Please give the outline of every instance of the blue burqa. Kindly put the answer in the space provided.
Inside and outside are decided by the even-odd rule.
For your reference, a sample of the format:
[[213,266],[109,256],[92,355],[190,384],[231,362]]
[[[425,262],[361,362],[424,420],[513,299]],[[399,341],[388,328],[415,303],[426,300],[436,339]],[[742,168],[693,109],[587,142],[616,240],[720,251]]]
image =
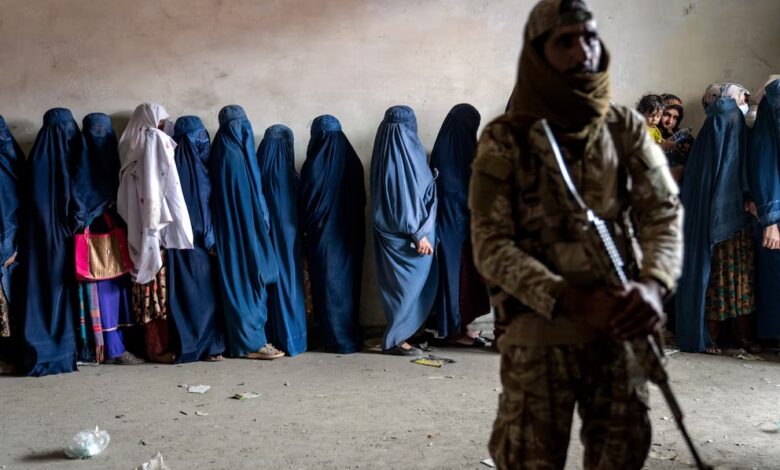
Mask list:
[[115,205],[116,203],[119,180],[120,163],[119,159],[117,138],[109,116],[103,113],[90,113],[84,117],[82,126],[84,143],[89,163],[86,170],[91,176],[93,198],[97,198],[99,207],[103,207],[110,203]]
[[255,352],[266,345],[265,325],[267,318],[266,287],[278,279],[278,269],[270,238],[269,215],[262,188],[255,150],[253,130],[242,107],[236,105],[228,105],[219,112],[219,129],[214,139],[209,159],[209,169],[212,186],[212,221],[214,225],[219,279],[223,311],[225,316],[227,347],[231,356],[245,356],[251,352]]
[[206,167],[210,148],[210,137],[200,118],[193,116],[184,116],[177,119],[174,130],[174,139],[177,144],[174,157],[193,232],[193,250],[167,249],[167,282],[170,310],[175,330],[177,362],[190,362],[223,353],[225,349],[223,333],[224,327],[218,293],[216,259],[208,253],[215,251],[215,237],[210,208],[211,185]]
[[[467,325],[463,325],[461,307],[462,257],[471,255],[470,250],[464,255],[464,247],[470,247],[470,226],[468,206],[468,191],[472,163],[476,155],[477,141],[477,132],[480,122],[480,113],[470,104],[459,104],[452,108],[443,123],[433,147],[430,166],[440,172],[436,182],[438,202],[436,230],[439,246],[437,257],[440,276],[434,311],[428,323],[429,327],[437,331],[438,335],[445,337],[462,333]],[[465,318],[466,323],[470,323],[476,315],[471,312]],[[489,304],[485,304],[483,314],[489,313]],[[476,289],[485,289],[483,284]],[[472,310],[472,304],[465,307]]]
[[437,207],[435,180],[426,160],[426,154],[417,134],[416,118],[412,109],[406,106],[395,106],[388,109],[376,135],[371,162],[371,197],[373,220],[373,242],[380,296],[388,324],[381,346],[385,351],[403,343],[418,331],[428,317],[434,302],[438,280],[438,269],[433,256],[420,256],[416,250],[417,243],[425,237],[435,248],[436,244],[435,224]]
[[360,351],[361,337],[359,321],[363,255],[365,240],[365,203],[364,170],[360,160],[341,128],[339,121],[334,116],[324,115],[313,120],[306,159],[301,170],[301,189],[302,227],[305,234],[305,244],[309,267],[314,313],[317,319],[319,341],[324,349],[329,352],[346,354]]
[[712,253],[715,245],[731,238],[740,231],[750,227],[749,214],[744,211],[745,194],[747,190],[746,171],[747,130],[742,113],[732,98],[720,98],[709,105],[706,111],[707,117],[691,152],[685,172],[685,184],[682,189],[681,198],[685,210],[683,274],[680,280],[676,300],[676,335],[680,349],[687,352],[702,352],[709,346],[710,340],[705,328],[704,311],[705,297],[710,274]]
[[90,184],[83,169],[87,166],[82,137],[70,111],[62,108],[54,108],[45,113],[42,128],[37,136],[29,158],[21,191],[23,214],[19,242],[19,276],[14,280],[19,289],[15,294],[15,303],[21,338],[20,367],[22,373],[33,376],[70,372],[76,369],[76,341],[74,319],[78,318],[73,247],[73,234],[103,210],[85,205],[91,198],[82,190]]
[[759,338],[780,340],[780,305],[777,295],[780,290],[780,250],[771,250],[762,246],[761,242],[764,227],[780,223],[780,80],[776,80],[765,86],[765,95],[759,105],[757,117],[753,128],[748,163],[748,171],[752,198],[756,204],[758,217],[757,244],[757,324],[756,333]]
[[263,189],[270,216],[271,239],[279,271],[279,278],[275,284],[268,287],[268,320],[266,331],[269,341],[289,355],[294,356],[306,350],[307,338],[306,312],[303,285],[303,270],[302,247],[298,231],[299,218],[298,213],[298,176],[294,167],[293,132],[285,125],[273,125],[267,129],[257,151]]
[[9,304],[12,302],[11,279],[17,263],[15,262],[8,267],[3,266],[17,251],[17,232],[20,221],[19,201],[20,181],[22,175],[24,163],[24,154],[11,133],[3,117],[0,115],[0,188],[3,188],[0,192],[0,286]]
[[[119,226],[121,219],[115,210],[119,181],[120,166],[117,139],[109,116],[103,113],[90,113],[83,118],[82,134],[86,156],[87,165],[81,169],[81,179],[89,180],[89,184],[82,184],[74,188],[74,192],[83,200],[111,219],[114,226]],[[125,352],[124,340],[120,325],[128,325],[134,322],[131,307],[130,289],[132,285],[128,274],[115,279],[97,281],[98,302],[105,348],[105,357],[109,359],[116,358]],[[80,359],[92,362],[94,360],[89,342],[82,331]],[[107,232],[110,228],[100,216],[90,226],[93,232]]]

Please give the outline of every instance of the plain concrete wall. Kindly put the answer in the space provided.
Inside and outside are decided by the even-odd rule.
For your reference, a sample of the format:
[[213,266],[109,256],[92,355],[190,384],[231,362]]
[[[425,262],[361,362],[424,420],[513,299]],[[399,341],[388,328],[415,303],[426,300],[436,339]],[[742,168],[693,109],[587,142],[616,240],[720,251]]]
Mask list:
[[[388,106],[407,103],[417,111],[421,139],[429,151],[447,110],[458,102],[470,102],[482,112],[483,124],[502,112],[513,86],[526,16],[534,2],[526,0],[163,0],[1,0],[0,11],[0,110],[27,151],[47,109],[57,106],[69,107],[79,121],[87,112],[102,111],[111,115],[120,134],[133,107],[144,101],[161,101],[173,116],[192,113],[201,116],[212,133],[216,131],[218,110],[231,102],[245,106],[258,141],[267,125],[287,123],[295,131],[298,167],[303,162],[311,119],[322,113],[337,115],[368,170],[375,130]],[[754,90],[770,73],[780,71],[780,0],[661,0],[653,2],[634,0],[591,0],[605,43],[611,52],[614,100],[632,106],[645,91],[674,92],[688,104],[685,123],[698,127],[704,115],[698,102],[707,83],[726,80],[740,82]],[[363,324],[377,324],[384,321],[374,283],[372,251],[367,246]]]

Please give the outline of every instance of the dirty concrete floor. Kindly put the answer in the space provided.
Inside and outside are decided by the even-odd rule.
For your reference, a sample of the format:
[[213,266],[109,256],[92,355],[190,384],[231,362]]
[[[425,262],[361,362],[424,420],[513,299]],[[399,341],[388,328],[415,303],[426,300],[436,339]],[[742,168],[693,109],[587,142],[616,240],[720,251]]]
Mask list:
[[[405,358],[366,353],[345,356],[315,353],[269,362],[241,360],[173,366],[159,365],[82,367],[78,373],[41,378],[0,378],[0,469],[132,469],[159,451],[172,469],[372,469],[487,469],[479,462],[489,456],[486,448],[499,394],[498,355],[485,351],[450,349],[436,352],[458,361],[439,369],[412,364]],[[688,424],[705,457],[722,468],[780,468],[780,434],[763,434],[756,425],[769,420],[780,421],[780,363],[750,362],[723,357],[677,354],[671,356],[670,369],[679,398],[688,415]],[[690,459],[657,390],[653,391],[654,458],[648,459],[646,469],[684,469]],[[106,452],[89,461],[64,460],[61,448],[74,432],[97,425],[109,431],[112,440]],[[179,384],[208,384],[212,388],[204,395],[187,393]],[[581,446],[574,438],[568,468],[579,468]],[[261,394],[259,398],[243,401],[229,399],[234,393],[250,391]]]

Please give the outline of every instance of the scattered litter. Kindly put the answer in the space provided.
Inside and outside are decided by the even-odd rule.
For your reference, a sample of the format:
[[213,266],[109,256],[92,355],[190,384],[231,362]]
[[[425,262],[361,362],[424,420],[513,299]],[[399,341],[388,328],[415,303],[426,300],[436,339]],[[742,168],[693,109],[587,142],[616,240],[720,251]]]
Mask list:
[[440,379],[454,379],[454,376],[450,375],[446,375],[448,376],[429,376],[428,379],[435,379],[433,380]]
[[97,425],[93,431],[89,430],[82,431],[73,436],[64,450],[67,457],[74,459],[87,459],[95,456],[103,452],[107,447],[110,441],[110,435],[104,430],[99,430]]
[[100,364],[97,362],[91,362],[77,361],[76,365],[78,366],[76,367],[85,366],[97,366]]
[[116,417],[114,418],[119,419],[123,418],[126,416],[123,414],[119,414],[114,416]]
[[761,424],[759,428],[762,432],[767,433],[780,433],[780,422],[773,422],[769,421],[771,422],[766,422]]
[[429,442],[427,446],[430,447],[434,446],[433,445],[433,442]]
[[185,411],[181,410],[179,411],[182,415],[186,415],[185,416],[189,414]]
[[677,453],[671,450],[666,451],[662,449],[658,450],[654,449],[649,452],[649,458],[657,460],[667,460],[671,461],[677,459],[678,455]]
[[140,465],[133,470],[170,470],[170,468],[164,463],[162,455],[158,452],[153,456],[151,460]]
[[759,356],[753,354],[747,353],[740,353],[732,355],[732,358],[748,361],[764,361],[762,360],[764,359]]
[[679,349],[665,349],[664,351],[664,355],[669,356],[670,356],[679,352]]
[[291,385],[288,383],[290,382],[286,382],[282,385],[287,386]]
[[741,364],[742,367],[749,369],[753,369],[753,366],[749,364]]
[[319,398],[327,398],[327,395],[322,394],[318,394],[314,397]]
[[494,460],[492,458],[489,458],[482,460],[480,463],[488,467],[492,468],[496,468]]
[[196,416],[208,416],[209,414],[210,413],[197,411],[195,413]]
[[142,440],[140,440],[139,443],[140,445],[145,446],[147,445],[146,441]]
[[427,436],[428,439],[431,439],[436,437],[440,434],[438,433],[429,433]]
[[260,396],[261,395],[253,392],[240,392],[242,393],[237,393],[231,397],[230,398],[238,400],[244,400],[256,398]]
[[188,386],[187,388],[187,392],[190,393],[201,394],[205,394],[211,387],[208,385],[194,385],[192,386]]
[[440,368],[446,364],[455,363],[456,361],[452,359],[445,358],[432,355],[429,355],[426,357],[421,356],[417,358],[412,360],[411,362],[422,365]]
[[665,421],[669,421],[669,417],[667,416],[662,416],[662,418],[661,419]]
[[494,388],[494,390],[493,388],[494,392],[499,392],[502,390],[499,388]]
[[705,441],[707,442],[705,443],[712,443],[715,441],[711,439],[709,439]]

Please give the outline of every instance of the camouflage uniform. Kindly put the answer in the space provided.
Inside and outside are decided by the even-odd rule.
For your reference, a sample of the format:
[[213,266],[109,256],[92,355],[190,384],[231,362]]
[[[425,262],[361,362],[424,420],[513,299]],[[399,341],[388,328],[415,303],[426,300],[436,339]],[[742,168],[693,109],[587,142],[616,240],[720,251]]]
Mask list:
[[[585,468],[612,469],[641,468],[649,450],[651,430],[647,417],[646,383],[630,380],[622,347],[581,322],[555,312],[555,304],[567,286],[597,286],[603,284],[581,230],[584,221],[579,219],[539,123],[527,127],[503,117],[488,126],[480,140],[471,182],[469,203],[472,216],[472,238],[477,268],[484,277],[505,295],[497,308],[498,320],[507,330],[499,342],[503,391],[489,449],[500,469],[563,469],[575,403],[583,420],[582,439],[585,445]],[[680,272],[682,213],[677,190],[661,149],[650,140],[642,117],[626,108],[611,105],[604,124],[579,155],[562,148],[570,173],[586,204],[609,223],[624,258],[631,261],[630,271],[634,279],[653,277],[671,291]]]

